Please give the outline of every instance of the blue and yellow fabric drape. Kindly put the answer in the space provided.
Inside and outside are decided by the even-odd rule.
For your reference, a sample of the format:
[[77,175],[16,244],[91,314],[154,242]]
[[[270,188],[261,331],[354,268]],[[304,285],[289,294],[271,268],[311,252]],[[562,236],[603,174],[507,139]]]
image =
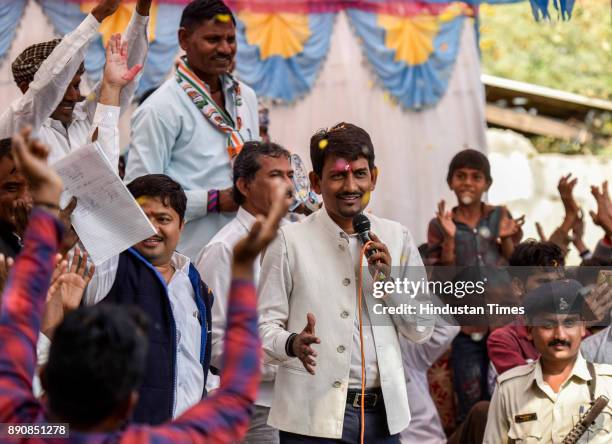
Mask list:
[[[454,2],[447,0],[270,0],[226,0],[236,13],[238,41],[237,73],[243,81],[253,87],[259,96],[286,102],[295,101],[311,91],[328,53],[336,14],[341,11],[346,12],[379,84],[403,107],[417,110],[435,106],[445,93],[459,49],[461,34],[466,17],[475,16],[481,3],[511,3],[523,0],[466,0]],[[137,92],[138,96],[162,83],[171,70],[179,49],[177,34],[182,10],[189,0],[153,0],[149,29],[150,49]],[[124,0],[115,14],[105,20],[100,29],[101,38],[91,44],[85,63],[88,76],[96,81],[101,77],[105,58],[104,43],[112,33],[125,31],[136,0]],[[41,7],[58,34],[63,35],[75,29],[97,1],[91,0],[35,0]],[[16,34],[27,0],[5,0],[0,3],[0,60],[6,55]],[[536,18],[548,18],[549,0],[530,0]],[[568,18],[575,0],[551,0],[563,18]]]
[[436,105],[447,89],[458,51],[465,17],[468,10],[464,4],[457,3],[450,6],[439,15],[424,14],[409,16],[396,16],[370,13],[352,9],[347,12],[354,30],[361,39],[365,55],[382,85],[403,107],[418,110]]
[[247,11],[238,14],[238,44],[237,69],[240,79],[255,89],[258,95],[290,102],[308,93],[312,87],[329,49],[334,21],[334,13],[310,14],[272,13],[252,13]]
[[3,61],[7,54],[11,46],[24,11],[27,0],[5,0],[0,3],[0,61]]

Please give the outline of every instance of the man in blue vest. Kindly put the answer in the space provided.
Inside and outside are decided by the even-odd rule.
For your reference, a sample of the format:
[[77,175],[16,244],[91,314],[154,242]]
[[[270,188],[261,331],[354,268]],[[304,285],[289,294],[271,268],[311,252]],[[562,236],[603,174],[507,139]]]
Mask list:
[[203,396],[210,361],[211,339],[211,311],[213,296],[195,268],[187,257],[175,251],[185,224],[186,196],[181,186],[167,176],[160,174],[150,174],[136,179],[129,184],[128,188],[156,229],[157,233],[99,266],[87,288],[84,297],[85,304],[90,305],[101,302],[125,305],[136,305],[148,315],[150,321],[149,346],[145,376],[139,392],[139,400],[132,418],[134,422],[157,424],[176,417],[198,402]]

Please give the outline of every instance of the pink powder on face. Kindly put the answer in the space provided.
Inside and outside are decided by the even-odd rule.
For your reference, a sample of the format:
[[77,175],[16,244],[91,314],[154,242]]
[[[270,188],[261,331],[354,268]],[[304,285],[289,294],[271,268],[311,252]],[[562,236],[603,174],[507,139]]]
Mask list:
[[352,171],[352,169],[349,163],[346,159],[340,158],[336,160],[336,161],[333,168],[333,172],[335,173],[348,172]]

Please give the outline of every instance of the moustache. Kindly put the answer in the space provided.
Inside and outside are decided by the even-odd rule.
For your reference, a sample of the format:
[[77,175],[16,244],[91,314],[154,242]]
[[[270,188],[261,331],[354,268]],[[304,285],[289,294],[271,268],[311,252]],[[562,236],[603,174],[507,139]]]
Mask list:
[[550,341],[548,344],[549,347],[554,347],[552,346],[560,345],[570,347],[571,345],[571,343],[567,341],[559,339],[557,339]]

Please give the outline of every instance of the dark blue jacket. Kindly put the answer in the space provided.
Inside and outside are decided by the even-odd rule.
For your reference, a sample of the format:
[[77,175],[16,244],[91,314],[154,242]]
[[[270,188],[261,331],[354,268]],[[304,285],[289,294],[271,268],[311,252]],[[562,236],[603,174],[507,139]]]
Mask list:
[[[132,418],[133,422],[158,424],[171,419],[175,402],[177,349],[176,326],[170,303],[166,282],[154,266],[131,247],[120,255],[116,276],[113,286],[102,302],[137,306],[146,313],[149,319],[149,345],[145,375],[139,391],[139,400]],[[195,301],[199,311],[199,321],[206,321],[202,326],[200,360],[203,370],[205,384],[210,364],[211,354],[211,310],[213,302],[213,295],[201,278],[194,266],[190,264],[188,275],[195,293]]]

